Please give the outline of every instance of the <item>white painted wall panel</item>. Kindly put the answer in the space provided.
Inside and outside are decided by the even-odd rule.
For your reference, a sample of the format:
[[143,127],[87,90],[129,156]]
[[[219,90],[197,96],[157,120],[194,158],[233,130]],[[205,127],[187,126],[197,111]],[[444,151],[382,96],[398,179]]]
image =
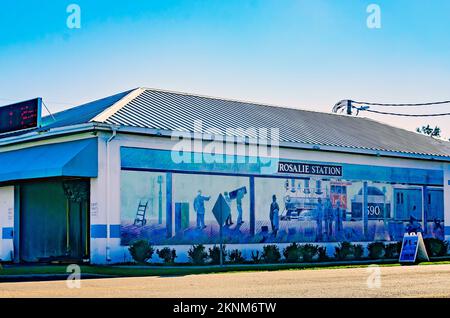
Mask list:
[[13,238],[4,238],[4,231],[8,231],[14,227],[14,186],[8,186],[6,187],[1,187],[0,190],[0,259],[3,261],[11,261],[13,254]]

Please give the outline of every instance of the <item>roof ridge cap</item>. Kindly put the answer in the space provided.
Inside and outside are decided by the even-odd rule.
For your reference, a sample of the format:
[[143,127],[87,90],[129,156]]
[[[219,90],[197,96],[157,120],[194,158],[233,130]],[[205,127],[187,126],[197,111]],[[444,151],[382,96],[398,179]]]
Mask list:
[[262,106],[287,109],[316,113],[331,115],[336,116],[340,116],[342,115],[332,113],[328,113],[324,111],[320,111],[308,109],[303,108],[294,106],[268,103],[234,98],[213,96],[209,95],[194,93],[183,92],[164,89],[155,88],[147,87],[141,87],[142,89],[147,90],[159,92],[171,93],[174,94],[183,95],[195,97],[205,98],[217,100],[228,101],[241,103],[254,105],[258,106]]
[[145,89],[140,87],[135,89],[131,91],[126,95],[110,106],[105,109],[100,113],[93,118],[88,121],[90,122],[99,122],[103,123],[111,116],[121,109],[126,105],[132,100],[137,97],[145,91]]

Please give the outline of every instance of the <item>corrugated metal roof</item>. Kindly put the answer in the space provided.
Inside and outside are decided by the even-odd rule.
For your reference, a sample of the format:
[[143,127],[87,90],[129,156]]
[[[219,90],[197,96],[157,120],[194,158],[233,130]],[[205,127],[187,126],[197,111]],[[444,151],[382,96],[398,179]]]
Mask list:
[[280,141],[318,145],[410,153],[419,154],[445,156],[450,156],[450,143],[384,124],[370,119],[289,108],[225,99],[152,89],[141,89],[141,93],[101,122],[110,124],[168,130],[194,132],[194,120],[202,120],[203,130],[212,129],[219,133],[226,134],[226,128],[241,128],[245,130],[249,128],[278,128],[280,133]]
[[56,113],[51,116],[46,116],[42,118],[42,126],[47,129],[51,128],[67,126],[84,123],[88,122],[106,109],[110,107],[122,99],[133,90],[123,92],[91,102]]
[[122,100],[131,92],[135,90],[130,90],[110,96],[84,104],[61,111],[51,115],[44,116],[41,121],[41,125],[39,128],[15,131],[6,133],[0,135],[0,140],[9,137],[20,136],[26,133],[44,131],[49,129],[88,123],[99,114],[103,112]]
[[242,129],[279,128],[280,142],[288,142],[323,146],[342,147],[355,149],[450,157],[450,143],[384,124],[370,119],[340,115],[248,102],[146,88],[138,88],[54,114],[56,121],[49,116],[43,119],[44,125],[43,129],[66,126],[91,122],[174,131],[194,132],[194,121],[202,120],[203,131],[209,130],[225,135],[227,129]]

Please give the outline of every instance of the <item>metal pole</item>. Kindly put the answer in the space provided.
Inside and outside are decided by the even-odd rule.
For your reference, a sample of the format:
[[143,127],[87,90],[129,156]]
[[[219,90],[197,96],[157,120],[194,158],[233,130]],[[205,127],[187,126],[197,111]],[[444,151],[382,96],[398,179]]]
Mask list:
[[427,234],[428,230],[427,226],[428,220],[428,196],[428,190],[427,186],[423,186],[422,189],[422,218],[423,230],[424,234]]
[[385,229],[386,231],[387,219],[387,211],[386,207],[387,209],[386,202],[386,193],[387,191],[385,186],[383,186],[383,195],[384,193],[383,200],[383,220]]
[[220,253],[220,265],[222,268],[223,264],[223,259],[222,250],[223,246],[222,239],[222,226],[223,220],[222,222],[223,216],[223,212],[221,208],[220,215],[219,233],[219,243]]
[[363,228],[363,234],[365,239],[368,239],[368,234],[369,236],[368,229],[368,185],[367,181],[364,181],[363,184],[363,201],[362,208]]
[[158,202],[158,224],[162,224],[162,186],[163,180],[161,175],[157,177],[157,182],[159,185]]
[[70,245],[70,231],[69,206],[69,200],[70,199],[66,198],[66,255],[70,254],[69,253]]

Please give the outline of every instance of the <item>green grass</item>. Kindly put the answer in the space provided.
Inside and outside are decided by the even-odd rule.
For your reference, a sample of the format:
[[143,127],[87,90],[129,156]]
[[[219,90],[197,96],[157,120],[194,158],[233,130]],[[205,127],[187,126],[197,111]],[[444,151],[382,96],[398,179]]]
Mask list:
[[[294,270],[309,270],[332,269],[355,268],[365,267],[370,263],[364,264],[330,265],[317,263],[319,264],[269,264],[247,265],[228,265],[223,267],[213,266],[193,267],[195,266],[175,266],[171,267],[155,266],[105,266],[81,265],[81,272],[85,274],[92,274],[123,277],[161,276],[180,276],[197,274],[220,273],[250,272],[263,271]],[[50,275],[55,274],[67,274],[65,265],[39,265],[31,266],[5,266],[0,271],[0,277],[3,275],[27,275],[46,274]],[[424,262],[419,265],[423,265],[450,264],[450,261],[440,261],[436,262]],[[371,262],[383,266],[401,266],[397,263],[385,263]]]
[[[322,266],[308,267],[308,266],[285,264],[268,264],[266,265],[247,265],[237,266],[229,265],[222,267],[212,266],[194,267],[190,266],[182,267],[155,267],[151,266],[145,267],[139,267],[129,266],[125,267],[107,266],[91,266],[87,265],[81,266],[81,272],[85,274],[92,274],[112,276],[125,277],[156,276],[180,276],[197,274],[220,273],[250,272],[263,271],[296,270],[330,268],[346,268],[361,267],[364,265],[327,266],[329,267]],[[56,274],[67,274],[65,265],[39,265],[37,266],[24,266],[4,267],[0,272],[0,276],[5,275],[17,275]]]

